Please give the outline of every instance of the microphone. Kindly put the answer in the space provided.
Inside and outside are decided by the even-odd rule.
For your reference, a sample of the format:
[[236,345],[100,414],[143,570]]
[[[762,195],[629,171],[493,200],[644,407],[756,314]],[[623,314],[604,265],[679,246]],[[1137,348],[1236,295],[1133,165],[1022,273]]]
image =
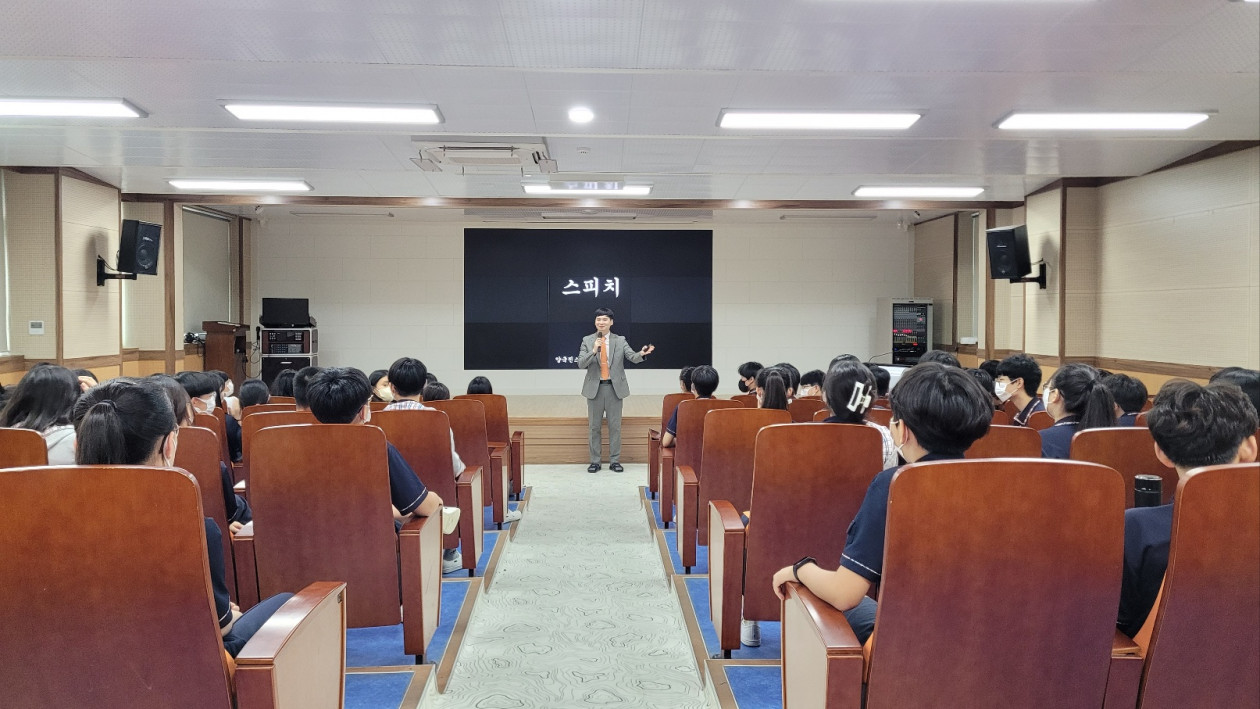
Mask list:
[[874,355],[872,355],[865,363],[874,363],[873,361],[876,357],[880,357],[886,355],[893,354],[892,351]]

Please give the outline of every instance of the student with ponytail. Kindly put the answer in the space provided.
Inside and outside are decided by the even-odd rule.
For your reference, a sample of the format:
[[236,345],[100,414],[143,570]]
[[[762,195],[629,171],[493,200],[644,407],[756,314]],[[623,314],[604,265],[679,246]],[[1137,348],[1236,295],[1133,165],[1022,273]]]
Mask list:
[[1046,385],[1042,396],[1046,410],[1055,421],[1054,425],[1041,431],[1043,458],[1069,459],[1071,440],[1077,431],[1095,428],[1112,427],[1116,425],[1114,400],[1098,370],[1089,365],[1081,363],[1070,363],[1057,370]]
[[884,468],[890,468],[897,464],[897,455],[890,431],[886,427],[864,419],[876,395],[877,385],[873,373],[862,363],[845,361],[832,367],[824,380],[822,387],[822,397],[832,414],[823,422],[865,425],[875,428],[881,434]]
[[[91,389],[80,398],[74,409],[74,418],[77,434],[76,462],[81,465],[133,465],[168,467],[173,463],[178,441],[177,420],[167,395],[159,385],[151,381],[117,379]],[[244,614],[230,600],[226,582],[221,531],[212,518],[205,521],[212,590],[225,649],[234,657],[263,623],[293,594],[279,594],[260,603]]]
[[755,377],[756,383],[756,394],[759,408],[787,410],[790,399],[790,372],[780,368],[779,364],[760,370]]

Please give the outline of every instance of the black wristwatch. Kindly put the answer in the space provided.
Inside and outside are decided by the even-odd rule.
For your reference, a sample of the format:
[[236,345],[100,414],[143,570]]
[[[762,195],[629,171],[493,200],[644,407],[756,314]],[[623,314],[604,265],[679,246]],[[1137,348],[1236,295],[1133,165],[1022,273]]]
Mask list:
[[816,558],[806,556],[794,563],[792,569],[793,576],[796,582],[800,583],[799,575],[798,574],[800,569],[807,564],[817,564]]

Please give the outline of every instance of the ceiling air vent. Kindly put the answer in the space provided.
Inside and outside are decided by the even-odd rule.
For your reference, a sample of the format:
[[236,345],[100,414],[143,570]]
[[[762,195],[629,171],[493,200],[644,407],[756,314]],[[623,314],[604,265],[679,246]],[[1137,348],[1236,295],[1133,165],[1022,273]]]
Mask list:
[[543,138],[510,139],[467,137],[422,136],[413,138],[413,144],[419,152],[411,161],[425,171],[464,175],[509,175],[520,176],[536,174],[549,174],[556,171],[556,162],[550,158]]

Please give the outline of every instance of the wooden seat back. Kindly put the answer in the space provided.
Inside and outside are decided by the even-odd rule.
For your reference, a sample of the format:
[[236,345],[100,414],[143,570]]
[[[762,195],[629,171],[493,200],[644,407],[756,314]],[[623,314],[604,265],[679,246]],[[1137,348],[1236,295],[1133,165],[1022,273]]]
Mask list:
[[[703,480],[703,453],[702,448],[706,415],[711,411],[722,409],[730,409],[741,408],[737,402],[713,398],[707,399],[692,399],[681,401],[678,407],[677,436],[675,444],[674,466],[690,465],[695,471],[699,479]],[[674,471],[666,471],[672,475]]]
[[672,457],[673,451],[667,449],[667,453],[663,455],[660,443],[660,439],[678,403],[695,398],[694,394],[688,393],[676,392],[664,395],[662,405],[661,423],[659,429],[653,430],[649,429],[648,438],[648,489],[654,498],[661,488],[661,468],[662,458],[666,455],[670,456],[671,470],[665,471],[665,475],[672,475]]
[[269,404],[296,404],[295,397],[290,396],[269,395]]
[[446,500],[456,500],[456,488],[450,442],[451,431],[448,417],[444,412],[435,410],[394,410],[374,412],[369,423],[382,429],[388,441],[395,446],[417,476],[427,488]]
[[264,404],[258,404],[245,407],[242,410],[242,425],[245,418],[254,413],[281,412],[288,412],[295,411],[295,404],[277,403],[268,403]]
[[890,409],[876,408],[869,408],[865,415],[865,419],[878,424],[887,428],[892,418],[892,412]]
[[1035,411],[1029,417],[1027,421],[1026,426],[1032,429],[1040,431],[1054,426],[1054,418],[1046,411]]
[[250,477],[250,453],[253,439],[260,430],[276,426],[319,423],[312,412],[306,411],[287,410],[283,411],[257,412],[245,417],[242,421],[242,458],[241,465],[237,471],[238,479],[248,481]]
[[[790,412],[774,409],[753,409],[740,407],[711,410],[705,415],[701,458],[705,461],[704,474],[699,477],[697,510],[708,510],[709,500],[727,500],[738,510],[750,510],[752,491],[754,457],[757,435],[762,428],[770,425],[791,423]],[[708,525],[700,524],[697,529],[700,545],[707,545]]]
[[482,403],[485,414],[488,442],[507,445],[511,437],[508,413],[507,400],[506,396],[495,394],[465,394],[456,396],[454,400],[474,400]]
[[10,468],[40,466],[48,465],[47,445],[43,437],[37,432],[29,429],[11,428],[0,428],[0,468]]
[[788,406],[788,411],[793,422],[812,422],[814,414],[820,410],[827,410],[826,404],[819,398],[808,397],[793,400]]
[[184,427],[179,429],[179,434],[174,466],[191,474],[197,482],[201,495],[202,508],[205,516],[214,519],[222,531],[222,542],[228,587],[235,590],[235,576],[232,561],[233,557],[221,475],[218,440],[213,431],[199,427]]
[[752,620],[779,620],[780,604],[770,584],[774,572],[808,555],[834,563],[840,558],[845,542],[844,529],[856,513],[873,477],[883,468],[882,437],[874,427],[853,424],[811,425],[785,424],[762,428],[756,438],[749,524],[746,531],[746,559],[743,596],[744,618]]
[[376,401],[374,400],[369,403],[370,411],[374,413],[384,410],[388,406],[390,402],[382,401]]
[[467,398],[428,402],[424,405],[446,412],[455,440],[456,451],[466,466],[482,466],[483,495],[487,505],[492,499],[492,470],[489,449],[489,439],[484,406],[481,401]]
[[1155,455],[1153,438],[1146,427],[1113,427],[1109,428],[1081,430],[1073,436],[1070,451],[1070,459],[1092,462],[1107,466],[1120,472],[1125,481],[1126,508],[1134,506],[1134,479],[1138,474],[1155,475],[1162,478],[1162,500],[1165,504],[1171,500],[1178,481],[1176,471],[1163,465]]
[[177,706],[232,708],[227,665],[210,591],[205,524],[196,480],[182,470],[139,467],[71,466],[11,469],[0,475],[0,499],[5,500],[6,512],[0,519],[0,537],[8,540],[0,557],[0,595],[8,609],[0,639],[0,684],[6,707],[132,707],[141,709]]
[[193,416],[193,425],[199,427],[206,428],[214,432],[220,445],[220,457],[222,461],[230,466],[232,462],[230,456],[227,439],[225,418],[216,415],[197,412]]
[[999,410],[995,410],[991,421],[991,425],[1011,425],[1012,421],[1012,417],[1008,413],[1003,410],[997,409]]
[[1006,459],[933,462],[902,467],[891,481],[879,605],[868,665],[867,701],[873,706],[952,706],[1045,708],[1102,706],[1109,671],[1122,568],[1124,516],[1122,481],[1118,474],[1099,465],[1070,461]]
[[821,422],[825,421],[825,419],[830,417],[831,413],[830,409],[824,409],[817,412],[813,415],[812,422]]
[[739,402],[741,406],[749,408],[758,408],[758,403],[755,394],[741,394],[730,397],[731,400]]
[[1133,425],[1136,427],[1148,427],[1149,425],[1147,421],[1147,415],[1145,411],[1139,413],[1135,419]]
[[964,455],[969,459],[1016,458],[1041,458],[1041,437],[1037,431],[1026,427],[1010,425],[990,425],[988,432],[972,444]]
[[400,621],[398,545],[391,508],[385,433],[375,426],[328,424],[304,424],[267,427],[254,434],[256,447],[251,454],[250,500],[254,515],[254,548],[259,598],[297,590],[315,581],[335,580],[347,583],[347,622],[350,627],[397,625]]
[[678,405],[683,401],[696,399],[695,395],[690,393],[675,392],[664,395],[662,402],[661,429],[662,434],[665,428]]
[[1190,472],[1179,484],[1176,495],[1168,565],[1147,651],[1139,702],[1141,709],[1167,709],[1186,707],[1239,707],[1260,705],[1260,563],[1260,463],[1203,467]]

